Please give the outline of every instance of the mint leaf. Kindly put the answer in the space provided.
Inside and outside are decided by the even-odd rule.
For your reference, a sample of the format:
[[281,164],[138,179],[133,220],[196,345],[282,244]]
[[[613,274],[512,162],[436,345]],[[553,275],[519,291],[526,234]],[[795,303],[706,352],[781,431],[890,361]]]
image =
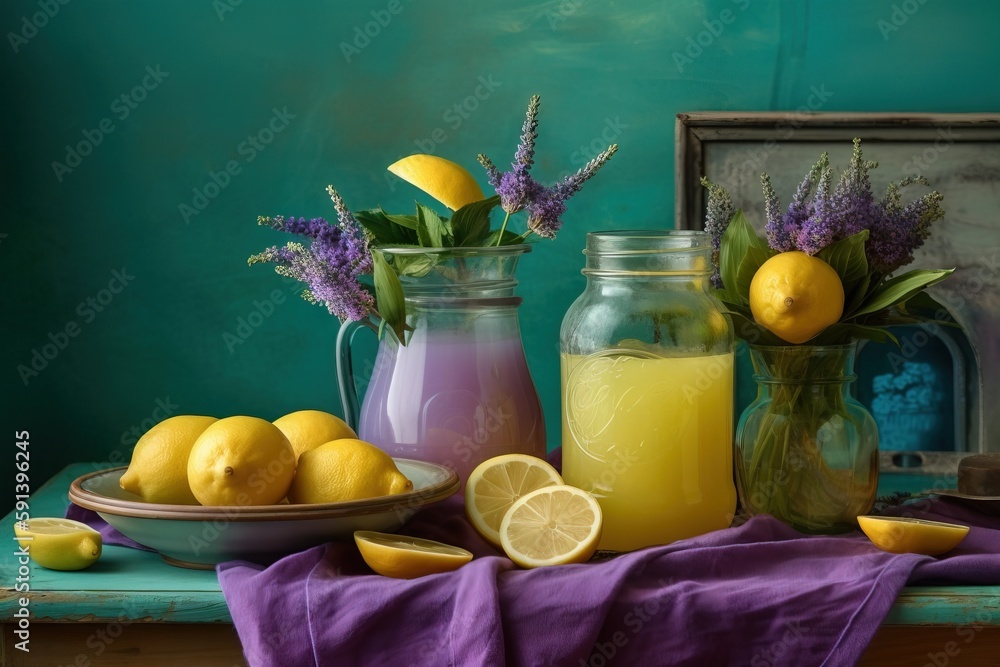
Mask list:
[[517,245],[525,243],[525,238],[522,236],[508,230],[503,230],[502,239],[500,243],[496,243],[501,234],[499,229],[491,232],[483,242],[482,246],[487,247],[513,245]]
[[454,246],[473,247],[483,245],[484,238],[489,234],[490,213],[494,207],[500,203],[500,197],[496,195],[487,199],[467,204],[458,209],[451,218],[451,226],[454,237]]
[[398,223],[389,216],[381,208],[357,211],[353,214],[361,226],[371,234],[378,245],[417,245],[417,235],[414,230]]
[[766,250],[767,247],[756,234],[746,217],[741,209],[736,211],[721,239],[720,246],[720,273],[725,291],[732,300],[746,301],[748,293],[738,291],[738,274],[740,265],[747,252],[747,248],[756,247]]
[[853,294],[857,288],[869,275],[869,269],[865,251],[865,244],[869,235],[869,230],[864,230],[829,245],[822,249],[816,256],[831,266],[838,274],[843,285],[845,295],[849,296]]
[[451,246],[452,234],[445,221],[432,210],[417,202],[417,235],[421,246],[438,248]]
[[[397,274],[385,259],[381,251],[373,248],[371,252],[373,263],[373,278],[378,314],[384,324],[389,326],[395,334],[400,343],[405,346],[405,331],[409,328],[406,323],[406,310],[403,290]],[[380,325],[380,335],[384,325]]]
[[917,269],[906,273],[886,281],[868,297],[859,309],[849,317],[853,319],[874,313],[903,303],[926,288],[943,280],[953,273],[955,269],[943,270],[923,270]]

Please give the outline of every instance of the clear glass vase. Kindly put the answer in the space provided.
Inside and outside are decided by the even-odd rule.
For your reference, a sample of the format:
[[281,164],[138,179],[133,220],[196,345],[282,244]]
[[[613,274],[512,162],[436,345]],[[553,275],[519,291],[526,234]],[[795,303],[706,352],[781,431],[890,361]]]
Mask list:
[[455,469],[464,483],[474,466],[493,456],[515,452],[545,457],[545,429],[541,406],[525,357],[517,315],[522,299],[514,295],[516,263],[530,249],[528,245],[479,248],[380,247],[381,252],[400,276],[406,304],[408,329],[404,347],[388,327],[384,329],[365,396],[359,407],[351,365],[350,342],[359,323],[344,324],[338,337],[338,380],[348,422],[361,438],[378,446],[393,456],[437,462]]
[[856,516],[869,513],[875,501],[878,479],[878,431],[872,415],[850,395],[856,343],[828,346],[750,346],[758,389],[757,399],[743,412],[736,431],[736,465],[739,496],[744,510],[752,514],[768,513],[803,532],[819,534],[845,533],[857,527]]

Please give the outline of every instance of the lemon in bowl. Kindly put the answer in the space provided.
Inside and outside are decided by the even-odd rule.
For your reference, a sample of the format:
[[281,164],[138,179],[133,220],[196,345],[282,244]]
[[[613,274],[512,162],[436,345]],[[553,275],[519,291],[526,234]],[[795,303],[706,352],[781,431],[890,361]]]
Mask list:
[[260,417],[234,416],[219,420],[212,424],[198,437],[191,450],[187,465],[187,476],[191,492],[202,506],[240,506],[277,504],[286,496],[295,472],[296,462],[294,451],[287,438],[278,427]]
[[330,441],[342,439],[356,439],[358,434],[343,420],[333,414],[317,410],[299,410],[283,416],[273,422],[284,434],[288,439],[295,453],[296,459],[304,452],[311,450]]
[[178,415],[161,421],[143,434],[134,447],[129,467],[120,480],[121,488],[151,503],[195,505],[199,502],[190,489],[188,479],[188,462],[192,448],[199,437],[206,429],[218,420],[212,416]]
[[288,492],[288,501],[294,504],[309,504],[341,502],[401,494],[413,490],[413,483],[398,468],[392,457],[372,444],[356,439],[342,439],[326,443],[302,454]]

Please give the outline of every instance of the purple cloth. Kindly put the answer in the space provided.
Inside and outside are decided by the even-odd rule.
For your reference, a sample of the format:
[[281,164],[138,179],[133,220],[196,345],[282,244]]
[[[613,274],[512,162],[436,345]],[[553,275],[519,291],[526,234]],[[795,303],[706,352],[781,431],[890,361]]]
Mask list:
[[155,550],[140,544],[131,539],[112,527],[95,512],[70,502],[65,513],[66,518],[84,523],[101,533],[103,545],[115,545],[128,547],[151,552]]
[[927,511],[898,507],[896,513],[974,525],[964,542],[944,557],[887,554],[876,548],[861,533],[831,537],[806,537],[767,515],[755,517],[744,525],[664,546],[646,549],[601,562],[523,571],[478,537],[464,517],[461,498],[456,496],[417,514],[401,532],[466,547],[478,557],[455,572],[406,581],[372,575],[351,543],[330,543],[285,558],[266,568],[242,561],[218,565],[220,582],[250,665],[426,664],[431,665],[582,665],[627,664],[711,665],[750,664],[852,665],[857,662],[905,584],[925,583],[1000,584],[1000,519],[985,516],[946,501],[923,501]]

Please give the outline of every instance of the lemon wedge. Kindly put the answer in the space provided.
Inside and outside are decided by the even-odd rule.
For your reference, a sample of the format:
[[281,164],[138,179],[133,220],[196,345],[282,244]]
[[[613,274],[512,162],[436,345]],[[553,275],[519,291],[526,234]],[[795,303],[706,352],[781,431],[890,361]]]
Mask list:
[[353,536],[363,558],[372,570],[384,576],[398,578],[411,579],[428,575],[452,571],[472,560],[473,554],[465,549],[426,539],[369,531],[356,531]]
[[47,569],[67,571],[81,570],[90,566],[100,558],[102,551],[102,537],[100,533],[89,526],[80,522],[62,518],[32,518],[25,522],[16,522],[14,528],[16,537],[20,546],[26,549],[31,560]]
[[543,487],[564,484],[563,480],[557,471],[545,461],[536,457],[520,454],[509,454],[494,457],[478,465],[469,476],[465,492],[465,505],[467,516],[474,527],[483,537],[496,546],[501,546],[499,530],[504,516],[513,504],[524,495]]
[[567,484],[540,488],[517,500],[503,518],[499,532],[502,546],[509,558],[522,567],[528,568],[584,562],[590,559],[596,550],[602,532],[602,514],[599,504],[589,493]]
[[891,517],[857,516],[858,522],[862,530],[878,548],[891,553],[914,553],[933,556],[945,553],[956,547],[965,537],[969,531],[968,526],[904,517]]
[[468,171],[460,165],[443,158],[426,154],[416,154],[401,159],[387,168],[393,174],[422,190],[453,210],[457,210],[463,206],[486,198],[480,186]]

